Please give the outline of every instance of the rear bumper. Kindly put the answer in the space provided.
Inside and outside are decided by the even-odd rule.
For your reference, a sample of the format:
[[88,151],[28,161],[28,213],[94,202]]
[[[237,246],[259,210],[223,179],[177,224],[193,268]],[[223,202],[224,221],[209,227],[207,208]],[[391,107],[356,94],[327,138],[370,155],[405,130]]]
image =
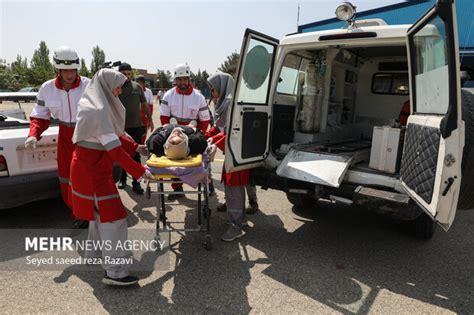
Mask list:
[[60,190],[57,171],[52,171],[46,172],[0,178],[0,209],[3,209],[15,207],[32,202],[46,199],[57,198],[60,194]]

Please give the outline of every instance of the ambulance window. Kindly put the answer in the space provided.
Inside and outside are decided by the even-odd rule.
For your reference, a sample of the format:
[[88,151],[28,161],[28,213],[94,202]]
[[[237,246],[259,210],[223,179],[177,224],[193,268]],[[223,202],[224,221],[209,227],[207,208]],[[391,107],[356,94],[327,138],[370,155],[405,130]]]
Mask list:
[[445,24],[441,18],[438,16],[432,19],[413,36],[414,52],[415,56],[413,66],[414,81],[416,87],[415,102],[414,106],[417,113],[422,113],[445,114],[450,103],[449,100],[449,72]]
[[297,86],[299,70],[302,58],[292,54],[288,54],[285,58],[283,66],[281,70],[277,87],[277,91],[279,94],[296,95],[297,93]]
[[252,38],[248,45],[247,51],[245,52],[243,70],[239,79],[238,104],[244,104],[267,105],[268,95],[270,82],[274,51],[275,47],[262,41]]
[[408,95],[409,91],[408,84],[409,86],[408,77],[408,73],[377,73],[373,75],[372,84],[372,93],[377,94],[403,95]]

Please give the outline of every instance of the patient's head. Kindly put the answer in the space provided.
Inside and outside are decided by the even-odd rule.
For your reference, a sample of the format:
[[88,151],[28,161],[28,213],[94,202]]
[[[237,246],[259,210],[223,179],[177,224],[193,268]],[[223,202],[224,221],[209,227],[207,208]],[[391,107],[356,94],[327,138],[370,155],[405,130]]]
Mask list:
[[165,152],[166,156],[170,159],[175,160],[183,159],[187,157],[189,153],[188,141],[188,137],[180,127],[176,127],[172,131],[165,144]]

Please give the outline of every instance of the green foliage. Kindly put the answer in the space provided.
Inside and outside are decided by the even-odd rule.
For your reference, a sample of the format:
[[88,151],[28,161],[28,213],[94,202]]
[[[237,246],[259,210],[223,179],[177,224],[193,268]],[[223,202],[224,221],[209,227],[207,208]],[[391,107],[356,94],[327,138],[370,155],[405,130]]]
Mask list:
[[29,80],[32,75],[32,70],[28,68],[27,58],[23,58],[19,55],[17,55],[17,59],[11,63],[10,69],[15,80],[10,84],[10,88],[15,91],[23,87],[31,85]]
[[87,66],[84,59],[82,58],[81,57],[80,64],[79,75],[85,77],[91,77],[91,74],[87,67]]
[[192,73],[191,76],[192,82],[193,80],[194,87],[204,93],[205,90],[208,89],[207,80],[209,76],[209,75],[205,70],[201,72],[201,70],[199,69],[197,74]]
[[91,62],[91,76],[93,76],[98,70],[102,68],[102,67],[105,62],[105,53],[98,45],[93,48],[92,52],[92,56],[93,58]]
[[235,52],[228,56],[225,62],[217,69],[223,72],[227,73],[231,75],[235,78],[236,76],[236,72],[240,56],[240,54]]
[[44,82],[55,77],[55,73],[54,68],[50,60],[49,55],[49,50],[45,42],[41,41],[38,49],[36,49],[34,53],[30,63],[31,69],[31,75],[28,81],[34,86],[40,85]]
[[157,87],[161,89],[168,89],[172,87],[172,76],[170,71],[158,70],[157,71]]

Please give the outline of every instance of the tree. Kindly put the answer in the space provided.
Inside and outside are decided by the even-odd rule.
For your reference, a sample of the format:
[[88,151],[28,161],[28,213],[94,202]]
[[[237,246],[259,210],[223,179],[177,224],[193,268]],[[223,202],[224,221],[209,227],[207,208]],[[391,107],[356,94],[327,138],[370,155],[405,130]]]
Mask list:
[[197,74],[192,73],[191,76],[191,78],[193,82],[195,87],[199,90],[205,95],[207,95],[206,90],[207,92],[208,88],[207,80],[209,77],[209,75],[205,70],[201,72],[201,71],[199,68]]
[[158,70],[157,71],[157,87],[161,89],[168,89],[172,87],[172,82],[171,73],[170,71]]
[[15,61],[11,63],[11,70],[13,74],[17,80],[19,84],[23,86],[30,85],[30,81],[31,75],[32,77],[31,71],[28,67],[28,62],[26,56],[24,59],[19,55],[17,55],[17,57]]
[[82,57],[80,63],[79,75],[86,77],[90,77],[90,73],[88,69],[84,59]]
[[223,72],[227,73],[233,76],[235,80],[237,66],[239,61],[240,55],[240,54],[235,52],[228,56],[225,62],[217,69]]
[[92,53],[93,58],[91,62],[91,66],[90,75],[93,76],[98,70],[102,68],[102,67],[105,62],[105,53],[98,45],[93,48]]
[[41,40],[39,48],[35,50],[30,64],[31,66],[31,74],[30,83],[34,85],[39,85],[48,80],[54,78],[55,74],[54,69],[49,57],[49,50],[45,42]]

